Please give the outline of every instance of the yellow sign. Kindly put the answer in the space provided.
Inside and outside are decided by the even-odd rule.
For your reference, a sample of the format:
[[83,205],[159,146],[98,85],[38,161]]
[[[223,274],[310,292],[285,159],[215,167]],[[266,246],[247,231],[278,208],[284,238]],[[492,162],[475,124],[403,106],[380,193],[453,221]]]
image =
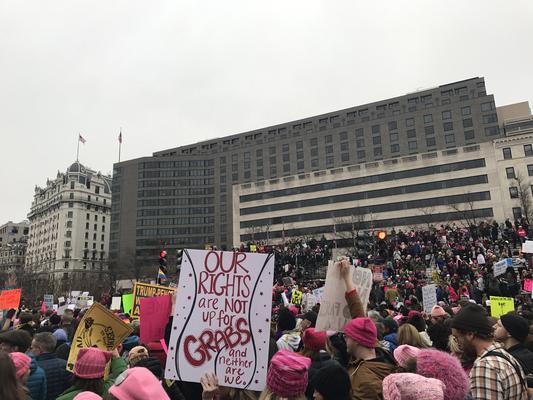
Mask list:
[[504,297],[490,296],[490,300],[491,316],[494,317],[499,317],[515,310],[514,305],[514,299],[512,298]]
[[72,371],[80,348],[97,347],[103,350],[113,350],[132,332],[132,328],[110,311],[99,303],[94,303],[91,307],[85,314],[79,324],[73,339],[69,356],[67,363],[67,370]]
[[294,289],[296,290],[293,290],[291,295],[291,299],[290,303],[294,305],[299,305],[301,304],[302,296],[302,292],[298,290]]
[[133,293],[133,304],[131,312],[131,317],[139,318],[140,314],[140,299],[143,298],[157,297],[158,296],[173,295],[176,289],[164,286],[148,284],[137,282],[135,282]]

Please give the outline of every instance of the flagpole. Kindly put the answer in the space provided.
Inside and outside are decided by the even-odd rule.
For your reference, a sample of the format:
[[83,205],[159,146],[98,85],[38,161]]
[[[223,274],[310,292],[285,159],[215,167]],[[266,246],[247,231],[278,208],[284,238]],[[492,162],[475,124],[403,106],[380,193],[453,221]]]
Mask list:
[[120,164],[121,154],[122,137],[121,132],[121,126],[120,128],[119,145],[118,161]]
[[76,161],[79,162],[79,146],[80,140],[78,135],[77,142],[77,148]]

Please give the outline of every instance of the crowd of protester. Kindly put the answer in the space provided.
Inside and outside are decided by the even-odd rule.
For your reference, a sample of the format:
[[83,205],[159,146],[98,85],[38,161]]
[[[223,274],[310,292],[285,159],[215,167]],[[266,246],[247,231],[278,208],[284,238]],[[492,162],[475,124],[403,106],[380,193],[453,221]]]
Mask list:
[[[242,244],[241,251],[275,252],[276,281],[272,291],[272,326],[266,387],[261,393],[221,386],[213,373],[198,378],[199,383],[164,380],[165,352],[149,343],[140,343],[139,320],[130,320],[134,332],[113,352],[91,348],[81,349],[70,373],[66,368],[71,343],[84,310],[66,310],[61,316],[50,310],[8,310],[0,324],[0,399],[11,400],[155,399],[256,400],[333,400],[366,399],[405,400],[528,399],[533,387],[533,317],[530,292],[522,290],[525,280],[531,278],[530,260],[519,255],[521,243],[532,234],[526,220],[500,224],[479,223],[463,229],[454,225],[425,230],[391,231],[384,240],[371,237],[371,249],[362,255],[356,247],[348,250],[349,256],[337,259],[334,264],[345,285],[346,309],[351,318],[340,331],[320,331],[315,328],[320,308],[311,290],[323,285],[323,280],[311,279],[305,270],[323,268],[331,258],[333,243],[325,240],[292,240],[277,246],[255,243]],[[378,269],[367,308],[362,302],[351,278],[353,265]],[[515,310],[497,318],[490,317],[490,296],[507,296],[515,299]],[[438,304],[426,313],[422,306],[422,287],[429,283],[436,283]],[[493,264],[508,257],[514,261],[501,276],[494,276]],[[170,317],[164,338],[168,347],[172,321]],[[304,293],[297,302],[289,303],[296,291]]]

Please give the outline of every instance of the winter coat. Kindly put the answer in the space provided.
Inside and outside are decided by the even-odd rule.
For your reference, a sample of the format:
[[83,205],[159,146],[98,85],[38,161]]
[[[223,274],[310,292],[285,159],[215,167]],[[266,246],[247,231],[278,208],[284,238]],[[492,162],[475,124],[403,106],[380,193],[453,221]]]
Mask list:
[[47,382],[45,373],[43,369],[39,367],[34,357],[30,356],[32,360],[30,366],[30,374],[26,385],[30,393],[31,400],[46,400]]
[[48,387],[46,398],[48,400],[54,400],[70,386],[71,382],[72,374],[66,370],[66,361],[57,357],[56,353],[44,353],[36,357],[37,363],[44,371],[47,379],[47,389]]
[[[127,365],[123,359],[119,357],[120,358],[112,358],[110,372],[108,379],[104,381],[104,389],[103,394],[104,396],[108,394],[108,391],[114,383],[117,377],[123,372],[127,369]],[[57,400],[73,400],[82,390],[74,387],[70,387],[57,398]]]
[[387,342],[388,346],[388,349],[392,354],[397,347],[398,347],[397,340],[397,333],[391,333],[387,335],[386,334],[383,338],[383,341]]
[[352,400],[378,400],[382,399],[383,379],[388,375],[394,372],[396,368],[393,364],[388,363],[384,358],[379,357],[369,360],[358,360],[349,364],[348,369],[352,390]]

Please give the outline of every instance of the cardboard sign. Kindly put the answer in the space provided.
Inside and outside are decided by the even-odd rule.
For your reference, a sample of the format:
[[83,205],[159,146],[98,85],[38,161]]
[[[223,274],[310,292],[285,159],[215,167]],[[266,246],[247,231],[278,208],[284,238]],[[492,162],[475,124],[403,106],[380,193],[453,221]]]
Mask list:
[[63,303],[65,303],[65,298],[63,297],[59,297],[58,299],[58,303],[61,305]]
[[525,279],[523,285],[523,290],[527,292],[532,292],[533,286],[533,280],[531,279]]
[[490,296],[490,300],[491,316],[494,317],[499,317],[508,313],[514,311],[514,299],[505,297]]
[[[330,330],[342,331],[347,322],[351,319],[350,311],[345,298],[345,282],[341,277],[339,268],[333,261],[329,261],[324,289],[319,313],[316,325],[317,331]],[[358,294],[363,304],[365,311],[369,298],[372,285],[372,270],[364,268],[357,267],[352,269],[352,278]]]
[[261,391],[265,388],[269,348],[272,288],[274,273],[274,254],[211,251],[199,250],[185,250],[179,278],[179,294],[176,301],[176,308],[165,370],[165,378],[169,379],[193,382],[198,382],[205,373],[216,373],[221,386]]
[[533,241],[527,240],[522,244],[522,253],[533,253]]
[[131,312],[133,301],[133,294],[131,293],[127,294],[122,295],[122,300],[123,310],[125,314],[130,314]]
[[315,302],[317,303],[321,303],[324,292],[325,287],[320,287],[322,288],[315,289],[312,291],[313,295],[315,298]]
[[426,285],[422,287],[422,294],[424,310],[427,313],[431,313],[432,308],[437,304],[436,284],[430,284],[430,285]]
[[44,303],[47,309],[51,309],[53,308],[54,300],[54,296],[52,295],[46,295],[46,293],[43,297]]
[[121,308],[121,297],[113,297],[110,309],[113,310],[120,310]]
[[375,282],[379,282],[383,281],[384,278],[383,273],[383,266],[379,266],[375,265],[373,267],[373,281]]
[[80,308],[91,307],[94,301],[94,297],[92,296],[85,295],[81,295],[77,297],[75,303],[76,307]]
[[67,363],[67,370],[72,371],[78,354],[81,348],[92,347],[97,347],[103,350],[112,350],[118,346],[132,331],[131,327],[123,322],[115,315],[99,303],[95,303],[85,314],[78,326],[73,339]]
[[506,260],[501,260],[493,265],[493,276],[496,277],[500,275],[504,274],[508,266]]
[[172,310],[172,296],[169,295],[150,298],[140,298],[140,333],[141,343],[148,343],[154,341],[158,341],[164,337],[166,326]]
[[292,290],[290,303],[298,306],[301,304],[302,296],[302,292],[296,289]]
[[19,308],[21,295],[21,289],[14,289],[10,290],[3,290],[0,294],[0,310],[17,309]]
[[130,315],[137,318],[140,316],[140,299],[161,296],[172,295],[176,290],[176,289],[164,286],[135,282],[133,293],[133,297],[132,301],[133,303]]

